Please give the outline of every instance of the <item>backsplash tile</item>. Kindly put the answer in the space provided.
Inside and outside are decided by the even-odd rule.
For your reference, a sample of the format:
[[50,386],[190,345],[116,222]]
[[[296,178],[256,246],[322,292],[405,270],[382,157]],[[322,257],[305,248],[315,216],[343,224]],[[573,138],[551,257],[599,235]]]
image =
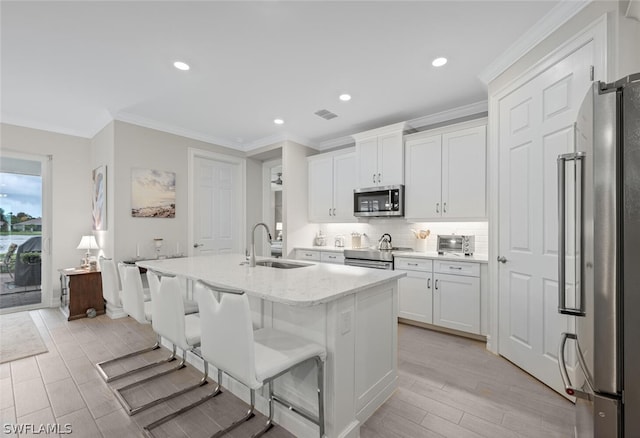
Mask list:
[[[411,229],[420,230],[430,230],[430,235],[427,239],[427,252],[436,252],[437,234],[462,234],[475,235],[476,254],[488,254],[488,222],[436,222],[410,223],[400,219],[373,219],[366,223],[317,224],[316,232],[321,230],[327,237],[326,242],[329,247],[334,247],[334,240],[337,235],[345,235],[345,247],[351,247],[351,233],[355,232],[367,234],[362,242],[362,246],[375,246],[382,234],[389,233],[392,237],[392,245],[398,247],[408,247],[416,249],[418,243]],[[309,236],[309,246],[313,245],[314,236]]]

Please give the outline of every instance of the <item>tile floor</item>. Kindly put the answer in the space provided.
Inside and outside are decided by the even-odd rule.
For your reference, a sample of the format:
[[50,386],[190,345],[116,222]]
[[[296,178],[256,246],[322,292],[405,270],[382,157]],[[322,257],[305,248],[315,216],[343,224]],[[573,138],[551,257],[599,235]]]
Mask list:
[[[473,437],[573,437],[573,405],[510,363],[486,351],[482,343],[400,324],[399,335],[399,387],[391,398],[361,427],[362,438]],[[97,374],[94,363],[151,345],[155,337],[150,326],[142,326],[129,318],[112,320],[105,316],[67,322],[56,308],[30,311],[49,349],[47,353],[0,365],[0,417],[3,425],[9,423],[27,424],[70,423],[75,437],[143,437],[142,427],[167,413],[201,397],[213,389],[214,384],[208,384],[180,398],[164,403],[131,417],[126,414],[109,387]],[[246,405],[229,393],[225,393],[153,431],[157,437],[207,437],[245,412]],[[190,367],[167,377],[156,385],[126,393],[128,401],[140,403],[174,388],[187,386],[197,380],[201,374]],[[259,416],[231,433],[230,437],[248,437],[262,426],[265,417]],[[277,426],[265,436],[273,438],[293,436]],[[166,350],[157,350],[136,361],[153,360],[167,354]],[[117,388],[134,379],[113,382]],[[134,359],[127,366],[138,365]]]

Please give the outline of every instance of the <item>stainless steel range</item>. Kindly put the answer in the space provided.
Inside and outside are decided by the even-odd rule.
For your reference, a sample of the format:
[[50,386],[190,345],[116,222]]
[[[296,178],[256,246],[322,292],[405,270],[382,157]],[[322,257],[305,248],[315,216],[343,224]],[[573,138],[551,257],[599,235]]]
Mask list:
[[343,264],[353,266],[366,267],[378,269],[385,269],[392,270],[394,266],[393,262],[394,258],[394,252],[403,251],[413,251],[412,248],[393,247],[389,250],[383,250],[367,248],[365,249],[345,249],[344,252],[345,260]]

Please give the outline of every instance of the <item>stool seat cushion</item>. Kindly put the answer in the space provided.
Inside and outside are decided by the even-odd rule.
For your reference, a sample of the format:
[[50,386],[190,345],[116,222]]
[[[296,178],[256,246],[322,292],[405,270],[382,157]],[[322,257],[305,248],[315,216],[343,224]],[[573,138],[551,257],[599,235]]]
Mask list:
[[265,328],[254,331],[255,351],[256,377],[258,381],[263,382],[308,359],[318,356],[324,361],[326,357],[326,351],[324,347],[296,336],[273,329],[269,328]]
[[193,314],[199,312],[198,308],[198,304],[197,301],[192,300],[184,299],[184,305],[185,315]]
[[200,344],[201,329],[200,326],[200,319],[198,314],[190,314],[185,316],[185,335],[188,346],[195,346]]

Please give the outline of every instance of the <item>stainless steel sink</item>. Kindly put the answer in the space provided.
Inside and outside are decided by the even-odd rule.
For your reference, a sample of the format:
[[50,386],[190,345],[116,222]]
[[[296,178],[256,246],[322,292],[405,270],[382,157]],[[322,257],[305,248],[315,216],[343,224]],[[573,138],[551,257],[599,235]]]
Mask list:
[[283,262],[271,260],[256,261],[256,266],[261,266],[274,268],[281,269],[288,269],[299,268],[303,267],[312,266],[311,264],[303,264],[297,263]]

